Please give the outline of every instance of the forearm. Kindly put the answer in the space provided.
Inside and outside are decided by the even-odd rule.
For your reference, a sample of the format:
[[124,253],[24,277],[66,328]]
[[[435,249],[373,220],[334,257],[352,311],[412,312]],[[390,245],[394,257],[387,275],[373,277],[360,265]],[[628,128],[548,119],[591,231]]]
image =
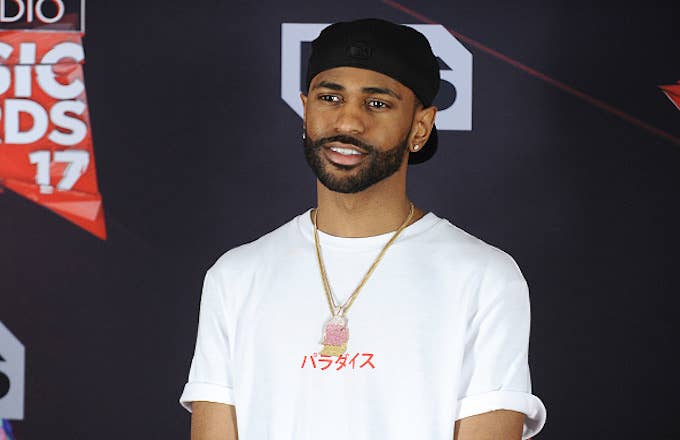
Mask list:
[[219,403],[198,401],[192,403],[191,432],[191,440],[238,440],[235,406],[229,405]]
[[516,411],[506,410],[498,410],[463,418],[455,422],[454,436],[454,440],[496,440],[500,439],[509,440],[521,440],[524,422],[524,414]]

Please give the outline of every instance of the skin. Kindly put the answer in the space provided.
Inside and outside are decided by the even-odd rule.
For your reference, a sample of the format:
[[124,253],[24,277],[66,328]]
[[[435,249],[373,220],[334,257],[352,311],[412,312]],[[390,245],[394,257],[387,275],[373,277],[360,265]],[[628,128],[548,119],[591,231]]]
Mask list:
[[234,405],[228,405],[220,403],[200,401],[196,401],[192,403],[191,430],[191,440],[238,440],[236,413]]
[[[392,78],[377,72],[351,67],[338,67],[321,72],[311,80],[308,96],[301,94],[304,111],[304,121],[307,134],[312,140],[342,134],[351,136],[382,151],[397,145],[406,137],[408,147],[425,144],[433,127],[436,107],[422,107],[411,90]],[[317,178],[318,229],[328,234],[343,237],[364,237],[382,234],[396,230],[408,215],[409,203],[406,192],[407,161],[409,152],[407,149],[401,166],[395,173],[361,192],[350,194],[334,192],[326,188]],[[325,170],[340,179],[360,172],[361,164],[349,171],[335,166],[322,155],[326,163]],[[421,218],[426,213],[417,206],[410,224]],[[328,146],[353,147],[345,144],[332,143]],[[390,91],[394,93],[368,93],[376,90]],[[339,85],[343,90],[336,90]]]
[[[399,145],[405,138],[407,147],[400,167],[391,175],[361,191],[354,193],[335,192],[329,189],[317,179],[318,229],[328,234],[341,237],[367,237],[395,231],[409,214],[409,201],[406,192],[408,156],[416,144],[422,148],[431,133],[436,113],[436,107],[423,107],[410,89],[390,77],[374,71],[350,67],[339,67],[320,72],[311,82],[308,95],[301,94],[304,111],[305,132],[310,139],[316,140],[339,135],[347,135],[375,148],[379,151],[385,151]],[[520,440],[525,414],[509,410],[497,410],[456,420],[454,427],[454,440]],[[235,406],[208,402],[194,402],[192,417],[192,440],[237,440]],[[336,165],[320,150],[319,158],[322,168],[335,179],[347,179],[359,173],[369,162],[365,160],[350,169]],[[424,216],[426,212],[416,206],[411,224]],[[331,142],[326,147],[358,148],[353,145]]]

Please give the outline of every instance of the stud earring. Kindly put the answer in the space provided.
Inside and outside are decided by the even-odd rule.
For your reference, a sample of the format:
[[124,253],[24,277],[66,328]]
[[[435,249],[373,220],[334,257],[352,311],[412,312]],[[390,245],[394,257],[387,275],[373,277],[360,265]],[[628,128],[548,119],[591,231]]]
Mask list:
[[306,135],[304,131],[303,130],[302,136],[302,140],[305,140],[306,139]]
[[417,144],[416,143],[413,147],[413,150],[414,152],[418,150],[421,147]]

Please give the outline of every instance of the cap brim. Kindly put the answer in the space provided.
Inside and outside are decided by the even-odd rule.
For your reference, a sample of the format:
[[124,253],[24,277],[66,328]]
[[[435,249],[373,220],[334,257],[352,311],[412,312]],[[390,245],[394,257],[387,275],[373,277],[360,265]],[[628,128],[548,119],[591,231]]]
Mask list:
[[430,159],[435,153],[437,149],[438,143],[438,134],[436,126],[433,126],[430,136],[427,142],[419,152],[415,153],[409,153],[408,164],[417,164],[422,163]]

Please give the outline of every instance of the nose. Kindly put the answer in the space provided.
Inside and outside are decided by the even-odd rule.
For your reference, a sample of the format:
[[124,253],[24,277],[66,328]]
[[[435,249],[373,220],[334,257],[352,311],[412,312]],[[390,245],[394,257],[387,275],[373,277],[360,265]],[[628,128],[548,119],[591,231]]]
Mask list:
[[365,129],[365,123],[360,105],[352,102],[346,102],[345,104],[339,107],[335,127],[338,133],[354,134],[363,133]]

